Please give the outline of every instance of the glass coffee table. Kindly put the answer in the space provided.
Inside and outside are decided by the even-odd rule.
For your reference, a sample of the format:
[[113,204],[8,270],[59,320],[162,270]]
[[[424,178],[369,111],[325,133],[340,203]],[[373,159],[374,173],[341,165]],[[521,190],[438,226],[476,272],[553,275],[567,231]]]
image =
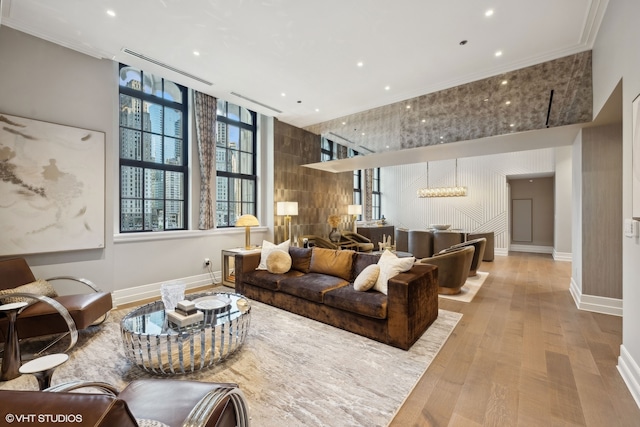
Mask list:
[[121,333],[126,356],[139,367],[154,374],[167,375],[190,373],[216,364],[227,358],[241,347],[249,331],[251,307],[248,300],[240,294],[230,293],[209,293],[186,294],[185,298],[196,303],[196,308],[204,313],[204,319],[196,323],[180,327],[169,321],[166,315],[163,302],[159,300],[139,307],[124,316],[121,322]]

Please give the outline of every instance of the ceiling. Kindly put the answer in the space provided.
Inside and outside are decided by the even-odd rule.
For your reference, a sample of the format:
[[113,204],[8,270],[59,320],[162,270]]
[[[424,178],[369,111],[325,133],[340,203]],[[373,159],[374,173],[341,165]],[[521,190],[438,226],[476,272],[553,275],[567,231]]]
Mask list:
[[[164,76],[192,88],[241,105],[299,127],[304,127],[583,51],[591,49],[608,0],[259,0],[188,0],[1,0],[1,24],[93,56],[123,62]],[[494,15],[484,16],[489,9]]]

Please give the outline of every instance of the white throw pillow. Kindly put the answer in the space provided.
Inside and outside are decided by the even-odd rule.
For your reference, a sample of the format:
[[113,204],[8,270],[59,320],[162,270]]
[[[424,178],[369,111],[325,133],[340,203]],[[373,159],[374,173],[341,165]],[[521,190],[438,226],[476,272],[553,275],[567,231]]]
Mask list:
[[373,289],[387,295],[388,287],[388,280],[398,274],[409,270],[415,264],[415,257],[408,257],[398,258],[395,254],[388,250],[385,250],[378,262],[380,268],[380,272],[375,285],[374,285]]
[[263,240],[262,245],[260,262],[256,270],[267,270],[267,259],[270,253],[276,250],[282,250],[288,253],[289,252],[290,240],[288,240],[277,245],[271,242]]
[[367,291],[375,285],[380,272],[380,268],[378,264],[373,264],[364,268],[354,281],[354,289],[357,291]]

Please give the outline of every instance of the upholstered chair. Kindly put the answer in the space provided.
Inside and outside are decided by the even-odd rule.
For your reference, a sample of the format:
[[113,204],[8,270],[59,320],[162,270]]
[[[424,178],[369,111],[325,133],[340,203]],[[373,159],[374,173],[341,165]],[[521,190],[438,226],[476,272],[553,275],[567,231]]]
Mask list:
[[454,250],[462,247],[466,247],[471,246],[475,248],[475,251],[472,262],[469,272],[469,277],[475,276],[477,275],[477,271],[482,262],[483,257],[486,244],[486,238],[480,238],[476,239],[470,240],[459,244],[454,245],[442,252]]
[[401,228],[397,228],[395,231],[395,245],[397,251],[405,252],[409,252],[408,245],[408,236],[409,230]]
[[433,234],[433,253],[437,254],[446,249],[456,244],[461,243],[465,241],[465,233],[455,231],[443,230],[436,230]]
[[417,259],[431,257],[434,253],[433,239],[434,235],[431,231],[423,230],[409,230],[408,235],[408,251]]
[[441,254],[437,254],[432,257],[420,259],[418,263],[434,265],[438,267],[437,273],[438,277],[438,294],[458,294],[466,281],[468,274],[474,255],[474,246],[469,246],[454,250]]
[[482,261],[489,261],[489,262],[494,260],[495,248],[495,232],[487,232],[485,233],[471,233],[467,235],[467,240],[474,240],[483,237],[487,239],[483,257],[482,256]]

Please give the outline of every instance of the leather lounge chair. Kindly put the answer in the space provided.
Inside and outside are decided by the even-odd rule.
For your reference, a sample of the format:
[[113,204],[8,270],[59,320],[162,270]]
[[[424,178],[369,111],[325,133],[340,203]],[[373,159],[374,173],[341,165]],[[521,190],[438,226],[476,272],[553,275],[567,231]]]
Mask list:
[[71,425],[99,427],[133,427],[166,425],[171,427],[184,426],[222,427],[249,426],[249,419],[246,401],[243,394],[236,384],[211,383],[188,380],[154,379],[140,379],[132,382],[120,392],[107,383],[75,382],[67,383],[51,387],[42,391],[28,391],[0,390],[0,399],[11,414],[34,414],[34,407],[38,415],[48,415],[55,418],[48,420],[33,420],[25,425]]

